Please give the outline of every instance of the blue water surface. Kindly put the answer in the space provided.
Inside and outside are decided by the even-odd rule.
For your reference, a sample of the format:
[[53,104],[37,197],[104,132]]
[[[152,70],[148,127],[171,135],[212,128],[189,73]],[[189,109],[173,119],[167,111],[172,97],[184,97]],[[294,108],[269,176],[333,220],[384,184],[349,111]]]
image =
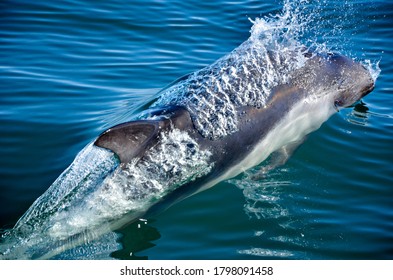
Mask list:
[[[90,1],[78,0],[40,1],[6,0],[0,2],[0,227],[10,228],[28,208],[51,184],[72,161],[80,150],[108,127],[128,120],[162,88],[177,78],[210,64],[242,43],[249,37],[253,18],[281,13],[284,1],[134,1]],[[393,259],[393,45],[393,4],[387,0],[350,0],[346,1],[304,1],[300,14],[313,16],[314,25],[303,34],[305,43],[325,44],[330,48],[357,59],[379,65],[381,71],[374,91],[354,107],[342,110],[331,118],[317,131],[312,133],[286,164],[273,171],[262,181],[251,181],[244,174],[183,201],[151,219],[132,224],[121,230],[123,249],[112,253],[112,257],[123,259],[143,258],[156,259]]]

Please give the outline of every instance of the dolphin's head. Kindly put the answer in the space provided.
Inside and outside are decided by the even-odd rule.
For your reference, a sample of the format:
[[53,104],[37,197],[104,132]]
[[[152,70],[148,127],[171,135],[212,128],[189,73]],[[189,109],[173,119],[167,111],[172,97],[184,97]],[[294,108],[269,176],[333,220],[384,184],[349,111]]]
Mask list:
[[[311,58],[308,63],[308,67],[306,66],[302,72],[302,75],[306,75],[308,79],[308,89],[319,97],[327,96],[329,101],[338,110],[341,108],[351,106],[373,90],[375,82],[368,69],[360,63],[355,61],[352,59],[342,55],[334,53],[328,53],[326,54],[318,54]],[[309,79],[311,74],[312,78]]]
[[342,55],[332,53],[328,53],[325,59],[326,59],[329,68],[333,68],[331,77],[335,80],[331,82],[335,89],[332,93],[334,105],[337,110],[341,108],[350,106],[365,96],[373,90],[375,82],[367,68],[360,63]]

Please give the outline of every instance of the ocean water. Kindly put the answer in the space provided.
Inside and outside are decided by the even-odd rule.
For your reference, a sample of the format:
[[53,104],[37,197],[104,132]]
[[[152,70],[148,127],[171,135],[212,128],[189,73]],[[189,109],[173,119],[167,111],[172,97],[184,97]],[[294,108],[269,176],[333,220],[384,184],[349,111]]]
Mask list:
[[393,259],[393,139],[392,58],[393,5],[388,1],[214,1],[206,3],[195,1],[108,1],[101,3],[86,1],[15,1],[0,2],[0,228],[11,228],[33,203],[71,163],[81,150],[107,128],[130,119],[164,87],[179,77],[203,68],[234,49],[248,38],[255,19],[282,14],[284,5],[291,5],[294,16],[299,16],[299,23],[307,23],[298,38],[308,45],[324,46],[381,69],[374,91],[354,107],[342,110],[331,118],[318,130],[313,132],[285,165],[272,171],[262,181],[249,179],[259,168],[254,169],[189,198],[150,219],[138,221],[120,230],[119,247],[107,246],[81,249],[90,258],[98,258],[106,250],[113,258],[130,259]]

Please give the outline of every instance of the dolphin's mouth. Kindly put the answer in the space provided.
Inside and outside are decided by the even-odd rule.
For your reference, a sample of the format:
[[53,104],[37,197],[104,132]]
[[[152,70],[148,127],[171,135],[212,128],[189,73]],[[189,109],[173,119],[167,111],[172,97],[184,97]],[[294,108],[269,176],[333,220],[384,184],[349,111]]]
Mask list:
[[375,86],[375,84],[373,80],[369,85],[366,86],[362,94],[361,93],[361,98],[365,97],[368,94],[374,90]]

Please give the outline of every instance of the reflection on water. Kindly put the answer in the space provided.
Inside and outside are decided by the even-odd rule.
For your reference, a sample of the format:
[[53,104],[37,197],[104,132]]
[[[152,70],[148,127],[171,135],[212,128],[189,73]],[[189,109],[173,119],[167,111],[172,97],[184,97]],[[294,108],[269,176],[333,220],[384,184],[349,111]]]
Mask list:
[[363,126],[367,125],[368,121],[369,108],[368,108],[364,102],[360,101],[354,106],[353,110],[352,110],[347,114],[346,119],[348,121],[354,124]]
[[112,252],[120,249],[121,245],[118,241],[120,235],[114,232],[110,232],[96,239],[89,240],[89,238],[87,238],[83,245],[78,246],[65,251],[55,257],[59,260],[68,260],[72,259],[79,260],[92,260],[90,259],[100,260],[100,259],[104,260],[114,258],[111,256]]
[[158,240],[161,236],[158,230],[154,227],[149,224],[154,221],[150,220],[141,219],[127,226],[122,229],[117,231],[121,237],[117,240],[122,246],[122,248],[112,253],[111,257],[124,260],[127,259],[139,260],[148,259],[148,256],[144,255],[143,251],[155,246],[154,241]]
[[255,217],[259,219],[273,218],[288,216],[288,209],[280,203],[282,195],[285,191],[288,188],[295,183],[283,180],[278,175],[286,170],[282,169],[277,169],[267,174],[261,179],[254,179],[262,167],[259,166],[246,172],[241,178],[229,180],[228,182],[233,184],[242,190],[246,201],[244,208],[247,215]]
[[[244,210],[247,215],[252,219],[256,219],[264,221],[260,225],[260,229],[254,231],[253,239],[257,240],[256,243],[264,244],[268,238],[272,242],[277,244],[276,248],[280,247],[284,244],[292,244],[300,243],[299,246],[304,246],[303,235],[296,238],[291,237],[291,232],[299,225],[294,225],[296,222],[296,213],[291,212],[291,208],[286,204],[288,195],[293,187],[299,184],[290,180],[286,180],[286,175],[291,171],[287,168],[277,168],[267,173],[262,177],[258,175],[269,163],[269,158],[265,163],[245,172],[240,178],[229,180],[229,182],[242,190],[245,199]],[[290,258],[294,256],[294,252],[284,249],[276,250],[269,248],[252,247],[248,249],[239,249],[237,253],[246,255],[271,258]],[[271,224],[270,221],[277,221]]]

